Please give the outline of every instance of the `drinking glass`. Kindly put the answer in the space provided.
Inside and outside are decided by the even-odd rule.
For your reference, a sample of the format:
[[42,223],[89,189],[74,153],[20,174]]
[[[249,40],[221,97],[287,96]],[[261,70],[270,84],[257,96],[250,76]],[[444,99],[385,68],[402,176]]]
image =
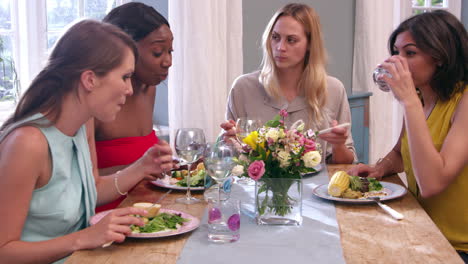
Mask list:
[[391,78],[392,76],[388,71],[383,68],[379,67],[378,67],[374,70],[373,75],[373,79],[374,83],[376,83],[380,89],[381,90],[385,92],[389,92],[390,91],[390,87],[384,80],[380,79],[381,77],[385,75]]
[[223,141],[218,141],[220,142],[207,143],[204,156],[204,163],[207,174],[218,184],[218,191],[217,200],[220,201],[221,199],[221,189],[223,189],[222,183],[230,176],[232,168],[235,166],[234,158],[238,156],[235,147],[231,144],[227,143]]
[[[243,117],[241,117],[237,119],[236,124],[236,137],[239,142],[243,147],[246,145],[243,141],[251,132],[256,131],[262,127],[262,123],[261,120],[253,118]],[[237,183],[247,185],[253,185],[255,182],[251,179],[246,177],[242,177],[237,180]]]
[[243,145],[245,145],[245,143],[243,143],[243,139],[245,139],[250,133],[259,129],[263,126],[262,125],[261,121],[257,119],[253,119],[245,117],[241,117],[237,119],[236,124],[236,137],[239,142]]
[[209,241],[216,243],[221,243],[234,242],[240,239],[240,200],[234,199],[230,199],[225,201],[208,201],[208,237]]
[[203,130],[199,128],[182,128],[177,130],[175,138],[175,149],[178,156],[181,162],[181,166],[187,165],[188,169],[187,180],[187,190],[186,197],[176,199],[176,202],[186,204],[192,204],[200,202],[200,200],[196,198],[191,196],[190,188],[191,169],[193,163],[202,157],[204,151],[205,145],[205,136]]

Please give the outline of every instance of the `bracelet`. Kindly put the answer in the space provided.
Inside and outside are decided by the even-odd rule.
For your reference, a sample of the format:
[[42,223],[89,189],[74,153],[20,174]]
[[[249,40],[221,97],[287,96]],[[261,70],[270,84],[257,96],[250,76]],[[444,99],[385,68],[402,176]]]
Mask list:
[[128,194],[128,190],[127,192],[121,192],[118,186],[118,175],[120,172],[121,171],[117,171],[116,176],[114,178],[114,184],[117,191],[120,195],[126,195]]

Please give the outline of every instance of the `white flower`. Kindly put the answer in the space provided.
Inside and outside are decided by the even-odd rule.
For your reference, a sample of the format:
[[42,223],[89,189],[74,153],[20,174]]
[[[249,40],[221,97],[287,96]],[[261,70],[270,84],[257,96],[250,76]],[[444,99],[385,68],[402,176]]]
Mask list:
[[302,157],[303,162],[304,160],[304,165],[308,168],[312,168],[320,164],[321,160],[321,156],[319,152],[317,151],[312,151],[305,153]]
[[231,173],[235,176],[241,176],[244,172],[244,167],[241,165],[237,165],[232,169]]
[[278,139],[280,135],[280,133],[277,128],[272,128],[270,129],[269,129],[265,135],[266,138],[268,139],[268,138],[272,140],[273,142],[277,142]]
[[279,156],[277,156],[280,163],[280,167],[283,168],[288,167],[290,165],[290,161],[291,157],[289,153],[290,152],[288,152],[281,150],[282,151],[278,151],[277,154]]
[[249,160],[248,156],[245,154],[240,154],[238,158],[240,160],[238,161],[248,162]]
[[311,129],[308,129],[306,132],[306,136],[309,138],[311,138],[315,136],[315,132]]
[[286,135],[284,131],[285,130],[281,128],[279,132],[279,138],[284,138]]
[[305,126],[304,122],[301,120],[297,120],[297,121],[293,123],[290,129],[291,130],[295,130],[300,132],[303,131],[303,130]]

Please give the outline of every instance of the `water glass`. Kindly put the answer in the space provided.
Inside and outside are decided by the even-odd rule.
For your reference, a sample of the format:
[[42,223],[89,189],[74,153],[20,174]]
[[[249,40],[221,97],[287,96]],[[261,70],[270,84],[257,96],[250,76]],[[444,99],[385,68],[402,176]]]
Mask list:
[[224,180],[221,185],[222,187],[220,193],[219,192],[219,185],[207,174],[206,173],[205,180],[205,186],[204,197],[205,201],[217,201],[218,199],[218,193],[220,196],[221,201],[225,201],[225,200],[229,199],[231,191],[232,184],[234,180],[233,181],[233,177],[229,177]]
[[199,128],[181,128],[177,130],[175,138],[175,149],[180,161],[185,165],[187,165],[188,170],[188,174],[186,178],[187,184],[187,188],[186,197],[177,198],[175,202],[186,204],[192,204],[200,202],[200,200],[196,198],[191,196],[191,190],[190,192],[191,185],[190,181],[191,175],[191,168],[194,163],[203,156],[203,154],[205,147],[205,138],[204,131]]
[[240,239],[240,200],[236,199],[230,199],[225,201],[208,201],[208,237],[209,241],[216,243],[223,243],[234,242]]
[[392,76],[388,71],[383,68],[379,67],[378,67],[374,70],[373,75],[373,79],[374,83],[376,83],[380,89],[381,90],[385,92],[389,92],[390,91],[390,87],[384,80],[380,79],[381,77],[385,75],[391,78]]

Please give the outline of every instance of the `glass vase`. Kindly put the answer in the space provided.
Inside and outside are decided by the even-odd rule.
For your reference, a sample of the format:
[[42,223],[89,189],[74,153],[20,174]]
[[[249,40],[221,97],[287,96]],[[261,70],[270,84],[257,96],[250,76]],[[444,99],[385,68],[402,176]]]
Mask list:
[[256,181],[255,188],[255,198],[256,220],[259,225],[302,225],[302,179],[280,178],[266,178]]

